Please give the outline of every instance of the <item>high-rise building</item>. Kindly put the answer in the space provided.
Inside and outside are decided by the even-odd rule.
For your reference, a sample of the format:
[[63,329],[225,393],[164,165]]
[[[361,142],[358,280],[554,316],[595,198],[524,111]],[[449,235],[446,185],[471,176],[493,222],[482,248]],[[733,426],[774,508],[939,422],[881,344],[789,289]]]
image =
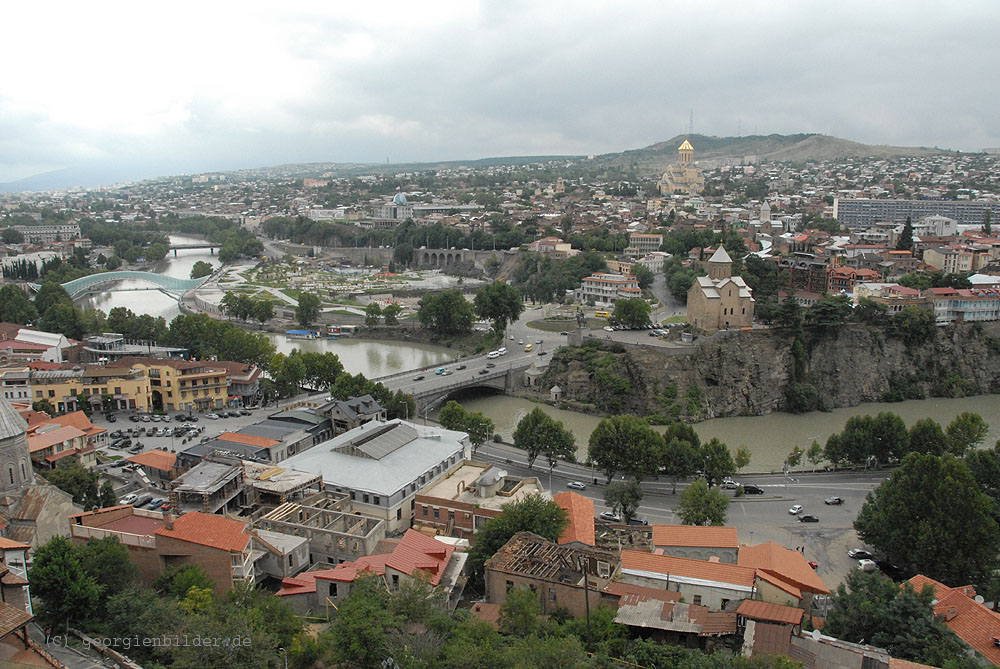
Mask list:
[[961,225],[982,225],[985,210],[990,209],[994,220],[1000,215],[1000,203],[994,202],[955,200],[850,199],[834,198],[834,219],[850,228],[868,227],[880,222],[905,223],[907,218],[911,218],[911,223],[916,223],[919,219],[930,216],[942,216],[954,219]]

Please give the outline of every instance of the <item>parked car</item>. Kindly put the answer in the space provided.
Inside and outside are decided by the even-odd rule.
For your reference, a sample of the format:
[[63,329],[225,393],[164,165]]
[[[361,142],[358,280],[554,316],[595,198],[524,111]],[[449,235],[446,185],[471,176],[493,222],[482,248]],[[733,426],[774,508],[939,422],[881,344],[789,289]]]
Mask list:
[[636,517],[628,520],[627,523],[630,526],[648,526],[649,524],[647,519],[643,518]]
[[185,416],[181,414],[178,414],[174,416],[174,420],[177,422],[182,422],[186,420]]
[[497,350],[497,353],[501,356],[506,355],[508,350],[504,347],[502,347]]
[[113,415],[107,415],[106,417],[107,421],[111,423],[115,423],[117,420],[115,416]]
[[835,496],[824,499],[824,503],[827,505],[840,505],[844,503],[843,497]]
[[167,503],[163,503],[159,508],[160,511],[168,511],[172,508],[171,504]]
[[789,509],[788,513],[792,515],[796,515],[801,513],[803,509],[804,508],[800,505],[794,505]]
[[819,518],[817,516],[808,514],[800,515],[798,519],[801,522],[819,522]]
[[148,415],[143,415],[141,416],[140,417],[140,421],[146,423],[151,422],[152,418]]
[[614,331],[614,328],[610,326],[604,326],[603,330],[610,332]]
[[617,513],[606,511],[599,514],[600,519],[611,522],[621,522],[621,518]]
[[128,417],[131,422],[137,422],[139,421],[139,417],[136,415],[132,415]]
[[744,494],[762,494],[764,493],[763,489],[756,485],[750,484],[743,485],[743,490]]
[[874,559],[874,555],[867,551],[863,549],[858,548],[854,548],[847,551],[847,553],[850,558],[859,560],[863,559],[867,559],[871,560]]
[[579,481],[572,481],[567,483],[567,488],[578,490],[583,490],[587,487],[585,484]]
[[870,559],[860,559],[858,562],[858,569],[867,573],[871,573],[877,570],[877,566],[876,562]]
[[152,495],[145,494],[136,498],[132,505],[137,508],[142,507],[151,502],[153,498]]
[[237,412],[242,416],[248,416],[253,415],[251,411],[247,409],[241,409]]
[[119,504],[124,505],[129,505],[134,503],[138,498],[138,494],[130,493],[125,496],[119,500]]
[[735,489],[739,488],[739,484],[732,479],[727,477],[723,481],[720,485],[721,488],[726,489]]
[[142,443],[137,443],[128,448],[127,452],[134,455],[140,453],[143,449]]
[[146,509],[151,510],[156,510],[166,501],[162,498],[155,498],[146,505]]
[[220,418],[220,416],[214,413],[210,413],[205,415],[205,418],[208,419],[212,420],[216,420]]
[[814,570],[817,570],[819,565],[818,562],[814,561],[808,561],[808,565]]

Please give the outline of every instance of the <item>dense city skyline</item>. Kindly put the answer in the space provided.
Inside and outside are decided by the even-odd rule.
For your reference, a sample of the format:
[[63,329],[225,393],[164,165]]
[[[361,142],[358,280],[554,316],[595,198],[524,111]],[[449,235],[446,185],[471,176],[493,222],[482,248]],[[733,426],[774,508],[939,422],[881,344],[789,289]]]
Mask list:
[[987,2],[941,7],[927,19],[904,4],[839,3],[836,7],[762,3],[719,8],[675,3],[588,7],[572,4],[451,3],[433,5],[319,6],[298,10],[212,6],[162,8],[64,5],[54,8],[19,7],[8,10],[9,25],[44,29],[12,30],[0,51],[12,67],[0,86],[0,183],[73,166],[112,170],[119,179],[312,161],[397,163],[518,155],[585,154],[635,149],[687,131],[693,114],[694,132],[717,135],[818,132],[872,144],[938,147],[974,151],[1000,144],[992,124],[997,94],[987,86],[986,64],[998,60],[989,29],[1000,10]]

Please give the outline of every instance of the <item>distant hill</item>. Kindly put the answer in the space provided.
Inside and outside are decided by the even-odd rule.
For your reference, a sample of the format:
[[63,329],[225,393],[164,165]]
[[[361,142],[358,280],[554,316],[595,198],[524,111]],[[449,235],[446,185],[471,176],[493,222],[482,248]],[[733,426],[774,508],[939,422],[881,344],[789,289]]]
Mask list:
[[768,135],[756,135],[736,137],[719,137],[694,134],[689,136],[682,135],[639,149],[599,156],[599,160],[618,165],[634,165],[641,169],[661,169],[677,161],[677,147],[687,138],[695,148],[695,159],[703,166],[738,164],[748,159],[757,162],[775,161],[798,163],[802,162],[867,157],[883,158],[903,156],[926,156],[946,153],[938,149],[869,145],[820,134]]

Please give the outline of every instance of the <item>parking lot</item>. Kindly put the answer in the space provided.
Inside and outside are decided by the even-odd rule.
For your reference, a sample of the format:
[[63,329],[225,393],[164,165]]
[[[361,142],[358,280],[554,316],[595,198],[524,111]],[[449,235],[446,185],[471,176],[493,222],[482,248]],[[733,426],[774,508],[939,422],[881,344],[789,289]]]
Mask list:
[[[156,417],[146,414],[147,422],[138,417],[135,421],[131,420],[131,414],[120,412],[114,416],[115,422],[110,422],[106,416],[98,414],[92,415],[92,422],[108,431],[107,444],[98,449],[101,454],[114,460],[110,466],[100,466],[101,472],[116,476],[112,481],[118,490],[122,485],[121,480],[130,481],[132,477],[128,471],[123,471],[127,458],[137,454],[157,449],[171,453],[178,453],[203,440],[207,441],[229,431],[237,431],[249,425],[260,421],[278,409],[272,408],[245,410],[244,414],[233,416],[226,415],[216,419],[208,418],[211,413],[195,414],[172,412]],[[112,446],[120,437],[111,436],[122,432],[129,440],[129,444],[121,444],[117,447]],[[164,491],[151,487],[147,491],[154,496],[163,496]]]

